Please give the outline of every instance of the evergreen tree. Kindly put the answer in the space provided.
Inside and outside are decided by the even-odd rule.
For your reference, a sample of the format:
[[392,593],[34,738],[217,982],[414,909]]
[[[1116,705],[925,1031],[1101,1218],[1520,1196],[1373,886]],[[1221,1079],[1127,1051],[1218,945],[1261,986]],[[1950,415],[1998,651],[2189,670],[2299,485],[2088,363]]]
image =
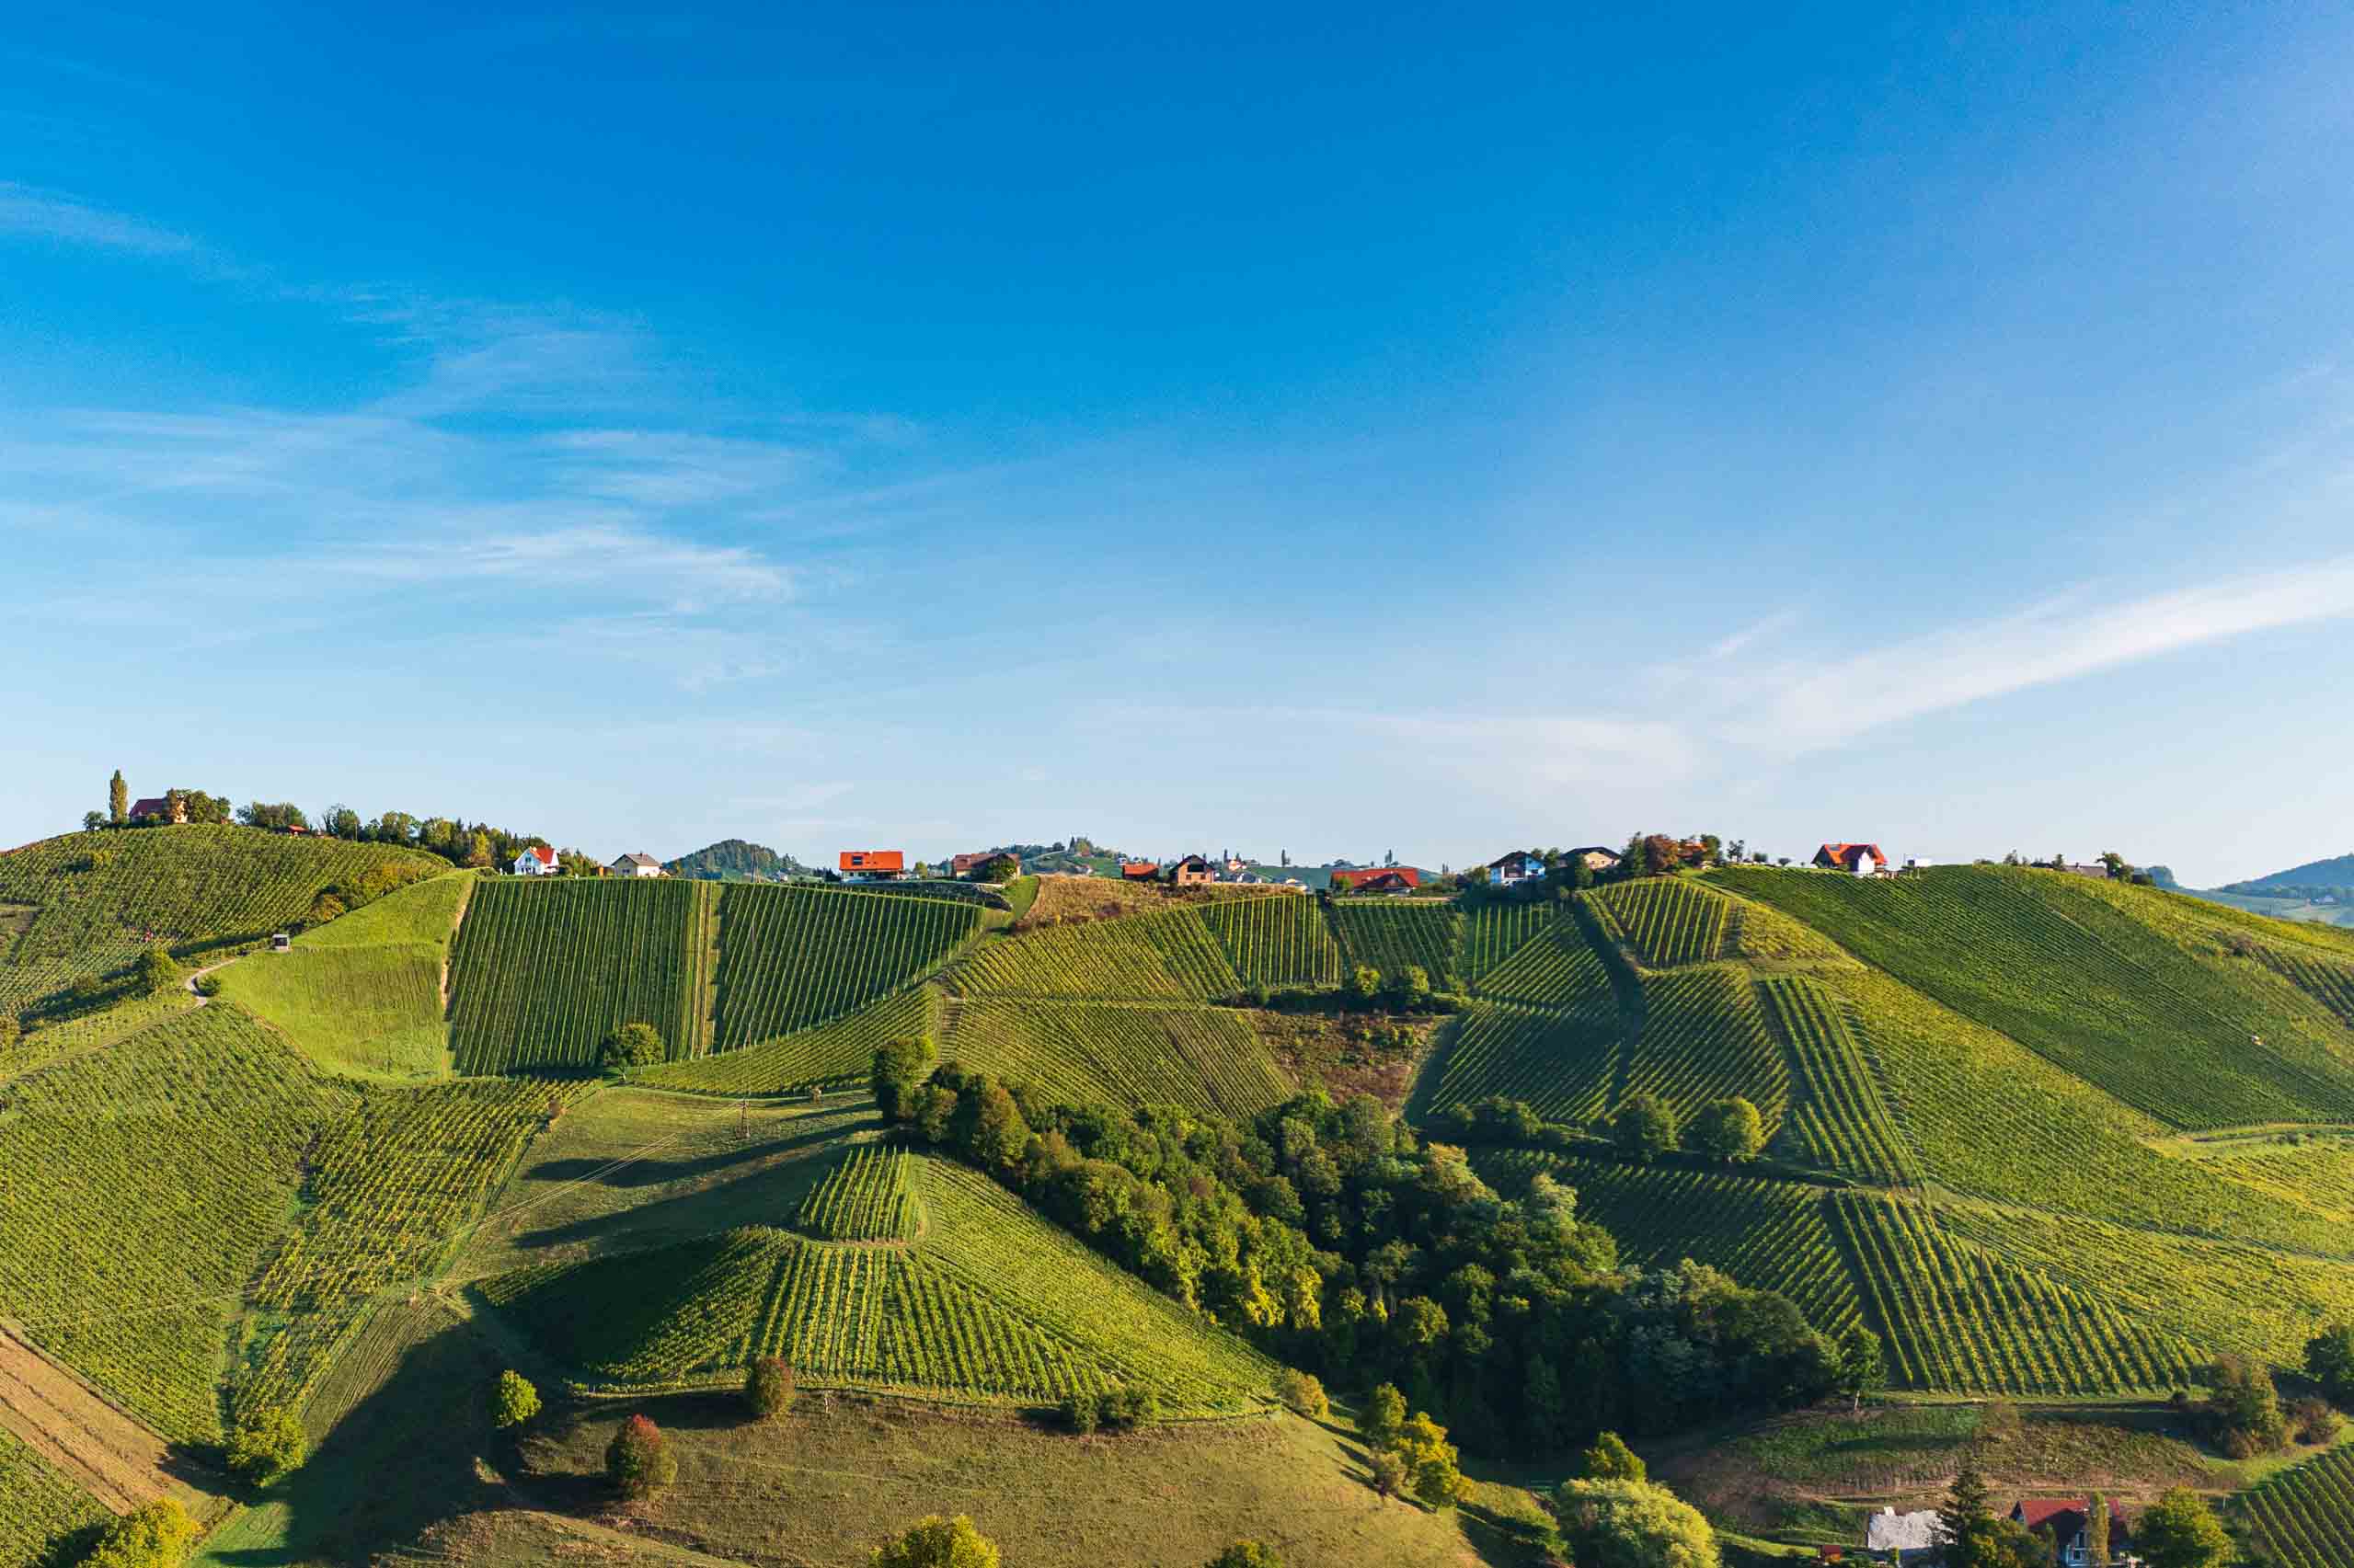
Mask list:
[[121,771],[117,768],[110,778],[109,795],[109,818],[111,825],[120,827],[127,820],[129,797],[126,784]]
[[2110,1568],[2110,1518],[2109,1506],[2105,1494],[2096,1492],[2090,1496],[2087,1521],[2087,1548],[2091,1568]]
[[1947,1568],[1981,1568],[1982,1551],[1993,1521],[1990,1491],[1977,1468],[1975,1452],[1966,1452],[1961,1465],[1938,1512],[1938,1539],[1946,1547],[1945,1559]]

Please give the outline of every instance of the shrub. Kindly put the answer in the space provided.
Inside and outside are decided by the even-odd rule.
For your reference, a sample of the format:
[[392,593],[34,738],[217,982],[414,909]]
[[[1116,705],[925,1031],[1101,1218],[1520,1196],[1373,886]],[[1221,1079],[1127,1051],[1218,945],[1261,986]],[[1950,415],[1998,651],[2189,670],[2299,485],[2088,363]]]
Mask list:
[[630,1416],[616,1432],[606,1452],[607,1473],[625,1498],[642,1499],[674,1482],[678,1467],[665,1434],[643,1413]]
[[502,1372],[493,1390],[492,1409],[494,1425],[501,1430],[518,1426],[529,1421],[541,1411],[542,1402],[534,1386],[516,1371],[510,1369]]
[[791,1368],[779,1357],[764,1356],[753,1361],[748,1370],[743,1391],[745,1402],[755,1417],[764,1420],[776,1418],[790,1407],[795,1396],[795,1380]]
[[83,1560],[86,1568],[177,1568],[184,1562],[198,1533],[194,1522],[177,1500],[167,1498],[146,1504],[131,1514],[112,1520],[102,1531],[89,1555]]
[[1103,1397],[1095,1391],[1081,1390],[1067,1395],[1060,1405],[1060,1417],[1064,1426],[1074,1434],[1085,1435],[1094,1433],[1101,1424]]
[[948,1519],[935,1516],[920,1521],[896,1539],[875,1550],[870,1558],[871,1568],[998,1568],[1001,1561],[999,1549],[978,1532],[967,1516]]
[[197,977],[193,982],[196,994],[209,999],[217,996],[221,990],[222,981],[218,974],[209,972]]
[[623,1071],[632,1068],[660,1064],[666,1059],[667,1050],[659,1033],[649,1023],[634,1022],[622,1024],[608,1037],[601,1051],[601,1063],[608,1071]]
[[1580,1479],[1641,1482],[1648,1480],[1648,1470],[1644,1461],[1629,1448],[1615,1432],[1605,1431],[1600,1434],[1596,1443],[1580,1456],[1579,1474]]
[[1385,1448],[1373,1453],[1369,1461],[1372,1483],[1378,1494],[1384,1498],[1398,1495],[1405,1491],[1410,1478],[1406,1459],[1395,1451]]
[[1405,1420],[1407,1408],[1403,1395],[1393,1384],[1384,1383],[1376,1387],[1367,1398],[1360,1413],[1359,1426],[1364,1436],[1376,1447],[1386,1447],[1397,1435]]
[[2261,1364],[2237,1355],[2219,1357],[2207,1374],[2211,1394],[2202,1412],[2218,1446],[2236,1459],[2279,1448],[2289,1429],[2280,1411],[2275,1387],[2268,1370]]
[[1277,1391],[1281,1402],[1302,1416],[1311,1419],[1320,1419],[1329,1414],[1329,1402],[1319,1379],[1312,1375],[1296,1370],[1287,1370],[1278,1379]]
[[2308,1444],[2325,1444],[2335,1441],[2342,1424],[2337,1413],[2325,1400],[2308,1396],[2291,1402],[2286,1409],[2286,1415],[2297,1441]]
[[232,1430],[226,1448],[226,1461],[232,1471],[257,1484],[266,1484],[303,1465],[306,1456],[307,1441],[303,1427],[293,1412],[281,1408],[261,1408],[241,1415]]
[[1131,1430],[1156,1421],[1159,1416],[1158,1397],[1152,1390],[1131,1384],[1118,1386],[1102,1396],[1102,1410],[1104,1425],[1116,1430]]
[[165,994],[181,986],[185,979],[185,971],[164,946],[147,948],[139,959],[136,972],[138,990],[148,995]]
[[1270,1548],[1257,1540],[1237,1540],[1224,1549],[1207,1564],[1205,1568],[1284,1568],[1282,1559]]

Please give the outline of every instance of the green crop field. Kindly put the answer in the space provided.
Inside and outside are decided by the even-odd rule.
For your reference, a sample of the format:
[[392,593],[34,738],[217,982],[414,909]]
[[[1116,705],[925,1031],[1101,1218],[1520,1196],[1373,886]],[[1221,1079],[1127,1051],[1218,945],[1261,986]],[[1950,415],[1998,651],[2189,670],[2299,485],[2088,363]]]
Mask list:
[[669,879],[495,878],[484,880],[474,893],[453,950],[451,967],[451,1043],[458,1072],[470,1075],[534,1068],[578,1070],[594,1066],[603,1041],[623,1023],[648,1022],[660,1034],[673,1059],[688,1055],[702,1028],[694,1006],[699,992],[699,905],[718,890],[716,885]]
[[1859,957],[1965,1016],[1998,1030],[2126,1104],[2180,1127],[2354,1117],[2354,1069],[2329,1053],[2325,1039],[2344,1036],[2325,1009],[2286,986],[2250,984],[2256,965],[2234,976],[2092,895],[2064,885],[2100,886],[2062,873],[1955,866],[1889,880],[1780,870],[1718,871],[1710,879],[1811,923]]
[[1785,1138],[1793,1158],[1828,1170],[1879,1183],[1918,1185],[1923,1178],[1919,1161],[1879,1082],[1845,1008],[1820,982],[1803,976],[1762,979],[1757,990],[1765,1011],[1788,1046],[1794,1066],[1794,1102],[1785,1125]]
[[2237,1497],[2238,1507],[2263,1548],[2280,1568],[2341,1568],[2354,1561],[2354,1448],[2339,1448],[2272,1476]]
[[632,1082],[675,1091],[729,1096],[785,1094],[865,1082],[870,1073],[874,1051],[891,1038],[937,1037],[942,1023],[937,988],[926,986],[898,991],[832,1023],[718,1055],[667,1063],[633,1072]]
[[981,929],[981,906],[933,898],[877,897],[864,893],[808,887],[729,885],[718,893],[718,1049],[723,1053],[787,1035],[841,1017],[937,969]]
[[454,872],[400,890],[297,939],[290,951],[255,953],[219,970],[220,993],[258,1015],[325,1067],[347,1072],[396,1078],[440,1077],[448,1068],[448,1032],[442,999],[442,975],[461,909],[480,879]]
[[1161,1103],[1245,1117],[1288,1096],[1293,1087],[1269,1053],[1261,1036],[1237,1012],[1202,1006],[1149,1006],[1118,1002],[1055,1002],[979,997],[955,1003],[942,1053],[1007,1080],[1031,1082],[1052,1097],[1135,1106]]
[[758,1355],[782,1355],[807,1383],[890,1387],[976,1399],[1046,1403],[1074,1390],[1137,1381],[1183,1409],[1246,1408],[1265,1387],[1273,1368],[1255,1352],[1107,1263],[974,1172],[921,1157],[903,1173],[928,1222],[918,1245],[816,1242],[758,1226],[644,1253],[522,1271],[482,1283],[482,1296],[591,1384],[615,1388],[664,1386],[722,1378]]
[[1434,1109],[1466,1104],[1495,1096],[1523,1101],[1547,1120],[1584,1124],[1606,1114],[1619,1062],[1623,1031],[1615,1009],[1560,1012],[1499,1003],[1476,1003],[1462,1016],[1436,1068],[1439,1075],[1430,1101]]
[[1613,886],[1588,896],[1608,910],[1642,963],[1654,968],[1719,959],[1726,956],[1728,924],[1732,907],[1725,897],[1683,877],[1651,877]]
[[853,1147],[820,1185],[803,1199],[795,1219],[796,1228],[821,1241],[913,1241],[924,1227],[922,1208],[910,1185],[909,1168],[913,1158],[906,1150],[868,1145]]
[[165,944],[182,954],[261,938],[310,921],[321,893],[367,878],[387,887],[446,872],[449,864],[437,857],[386,846],[275,834],[252,828],[193,826],[70,834],[0,855],[0,905],[31,911],[0,923],[0,1013],[17,1011],[77,980],[119,972],[149,945]]
[[1769,1139],[1777,1128],[1789,1097],[1788,1070],[1783,1047],[1772,1037],[1755,999],[1747,969],[1739,965],[1713,964],[1644,976],[1645,1013],[1629,1056],[1627,1090],[1656,1093],[1687,1120],[1708,1102],[1732,1096],[1745,1097],[1759,1109]]
[[1340,977],[1340,954],[1314,898],[1295,892],[1253,898],[1223,899],[1200,906],[1200,915],[1222,946],[1237,977],[1245,985],[1317,986],[1337,983]]
[[2020,1267],[1945,1232],[1919,1205],[1850,1193],[1834,1199],[1831,1208],[1845,1248],[1855,1263],[1872,1314],[1888,1343],[1892,1377],[1909,1387],[2022,1394],[2082,1395],[2174,1389],[2191,1382],[2205,1358],[2189,1345],[2148,1325],[2139,1315]]
[[220,1429],[216,1386],[228,1317],[292,1207],[305,1150],[317,1130],[344,1108],[349,1094],[324,1085],[306,1062],[232,1006],[220,1003],[155,1024],[106,1049],[65,1059],[0,1089],[0,1171],[39,1174],[40,1200],[0,1205],[0,1302],[29,1336],[170,1436],[191,1442],[216,1441]]
[[1464,982],[1477,989],[1489,971],[1518,952],[1556,920],[1559,910],[1552,902],[1499,900],[1477,905],[1461,915],[1461,967]]
[[953,974],[958,990],[974,996],[1202,1001],[1235,995],[1244,986],[1196,907],[1188,906],[1131,917],[1046,928],[993,939]]
[[1450,988],[1459,980],[1456,951],[1462,921],[1452,903],[1432,898],[1337,898],[1329,905],[1330,919],[1346,967],[1371,966],[1388,977],[1410,966],[1423,967],[1434,988]]
[[59,1550],[92,1527],[107,1522],[113,1515],[0,1427],[0,1568],[41,1568],[58,1560]]
[[1680,1167],[1640,1166],[1566,1155],[1513,1150],[1480,1154],[1476,1167],[1503,1192],[1517,1196],[1536,1173],[1548,1174],[1577,1191],[1579,1217],[1600,1223],[1618,1240],[1622,1260],[1648,1268],[1671,1268],[1686,1257],[1722,1270],[1746,1287],[1777,1290],[1794,1299],[1814,1327],[1834,1335],[1860,1317],[1860,1299],[1854,1276],[1837,1245],[1828,1217],[1829,1194],[1823,1189],[1796,1183]]

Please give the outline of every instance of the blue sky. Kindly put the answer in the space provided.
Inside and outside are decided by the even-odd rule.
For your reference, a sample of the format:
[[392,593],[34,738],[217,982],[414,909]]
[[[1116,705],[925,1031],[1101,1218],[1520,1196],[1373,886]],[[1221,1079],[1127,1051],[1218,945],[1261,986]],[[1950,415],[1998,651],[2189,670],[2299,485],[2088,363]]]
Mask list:
[[120,765],[134,784],[486,818],[606,853],[746,836],[812,857],[855,843],[946,851],[1081,831],[1147,853],[1197,847],[1459,864],[1518,844],[1616,841],[1636,828],[1718,831],[1790,855],[1845,837],[1925,857],[2115,850],[2217,882],[2344,849],[2354,507],[2354,21],[2330,8],[1730,9],[1642,18],[1545,8],[1189,8],[878,6],[482,16],[479,8],[54,11],[0,43],[0,572],[13,624],[0,665],[9,754],[0,842],[70,826]]

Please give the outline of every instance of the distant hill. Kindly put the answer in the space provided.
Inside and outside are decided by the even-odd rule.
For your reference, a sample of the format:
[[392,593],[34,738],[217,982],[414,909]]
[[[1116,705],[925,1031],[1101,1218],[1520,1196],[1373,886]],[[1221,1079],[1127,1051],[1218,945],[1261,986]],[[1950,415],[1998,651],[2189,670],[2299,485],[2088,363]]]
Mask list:
[[2319,890],[2341,893],[2354,887],[2354,852],[2330,858],[2310,862],[2262,876],[2224,885],[2222,890],[2250,896],[2290,896]]
[[673,876],[696,880],[724,880],[759,878],[777,878],[810,870],[791,855],[741,839],[731,839],[719,841],[664,864],[664,869]]

